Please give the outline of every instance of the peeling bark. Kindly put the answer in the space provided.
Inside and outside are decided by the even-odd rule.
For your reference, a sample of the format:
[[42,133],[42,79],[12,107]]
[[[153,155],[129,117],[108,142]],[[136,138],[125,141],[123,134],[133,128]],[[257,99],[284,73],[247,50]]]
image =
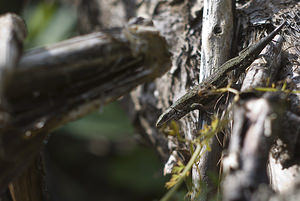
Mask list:
[[256,98],[246,93],[254,87],[261,87],[266,86],[268,79],[270,84],[275,79],[281,63],[282,37],[277,36],[272,43],[265,48],[261,53],[258,59],[255,60],[250,67],[244,80],[241,91],[247,94],[241,95],[241,100],[237,104],[233,112],[234,117],[233,122],[233,127],[229,145],[229,152],[228,156],[224,158],[223,165],[224,172],[226,176],[223,182],[223,193],[225,201],[242,200],[253,200],[253,194],[257,191],[259,186],[264,184],[268,184],[267,167],[267,162],[272,144],[282,130],[280,123],[283,119],[283,115],[287,106],[286,95],[278,93],[267,93],[261,98]]

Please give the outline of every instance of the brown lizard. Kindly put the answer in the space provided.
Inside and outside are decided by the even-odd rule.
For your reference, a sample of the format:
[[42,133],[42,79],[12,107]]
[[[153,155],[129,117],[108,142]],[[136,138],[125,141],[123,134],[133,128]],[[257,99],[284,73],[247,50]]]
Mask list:
[[157,121],[156,126],[160,127],[171,120],[177,120],[181,118],[191,111],[198,109],[203,109],[203,107],[212,101],[216,97],[216,93],[211,90],[212,86],[218,88],[226,86],[227,80],[227,73],[233,70],[237,69],[241,72],[245,70],[257,57],[267,44],[272,41],[275,36],[282,28],[286,24],[284,22],[274,30],[267,36],[263,38],[258,42],[252,45],[241,51],[239,55],[229,60],[219,67],[217,71],[198,85],[195,86],[179,99],[164,112],[160,116]]

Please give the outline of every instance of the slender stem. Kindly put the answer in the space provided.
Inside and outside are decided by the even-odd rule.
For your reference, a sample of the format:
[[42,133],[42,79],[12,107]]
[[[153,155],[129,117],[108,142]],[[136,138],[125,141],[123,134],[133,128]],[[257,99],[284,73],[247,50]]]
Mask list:
[[168,201],[172,196],[178,189],[184,180],[187,174],[190,170],[195,162],[201,150],[202,145],[198,143],[196,148],[191,158],[181,174],[181,175],[178,181],[175,186],[168,191],[160,200],[161,201]]

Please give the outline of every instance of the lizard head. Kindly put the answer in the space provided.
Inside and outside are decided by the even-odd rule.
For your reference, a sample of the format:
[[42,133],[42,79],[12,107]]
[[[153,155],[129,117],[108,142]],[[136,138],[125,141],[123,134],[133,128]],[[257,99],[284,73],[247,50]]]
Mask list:
[[156,127],[158,128],[162,126],[166,123],[167,123],[175,117],[177,116],[177,114],[176,110],[171,107],[169,107],[165,112],[160,115],[156,123]]
[[[200,90],[196,87],[197,88],[193,89],[188,93],[187,93],[179,99],[171,106],[164,112],[161,114],[156,123],[156,127],[160,127],[166,123],[167,123],[172,120],[178,120],[180,119],[191,111],[198,109],[199,110],[203,110],[203,105],[199,103],[198,104],[199,100],[200,97],[198,91]],[[202,96],[204,97],[203,93]]]
[[193,106],[187,105],[185,106],[187,107],[181,110],[176,109],[172,107],[170,107],[162,114],[161,114],[156,123],[156,127],[158,127],[158,128],[171,121],[172,120],[178,120],[182,118],[184,116],[189,112],[198,108],[193,108]]

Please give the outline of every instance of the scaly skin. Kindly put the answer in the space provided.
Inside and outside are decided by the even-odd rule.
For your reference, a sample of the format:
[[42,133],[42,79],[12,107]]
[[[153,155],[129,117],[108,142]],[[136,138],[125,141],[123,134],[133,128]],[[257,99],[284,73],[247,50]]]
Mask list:
[[229,60],[219,67],[217,71],[200,84],[195,86],[184,95],[172,105],[163,113],[160,116],[157,121],[156,126],[159,127],[173,119],[177,120],[181,118],[191,111],[197,109],[201,109],[208,104],[214,99],[216,98],[216,94],[212,92],[211,87],[220,88],[226,86],[227,80],[227,73],[238,68],[239,72],[243,72],[257,57],[267,44],[272,41],[275,36],[282,28],[286,24],[284,22],[274,30],[267,36],[262,39],[258,42],[241,51],[240,55]]

